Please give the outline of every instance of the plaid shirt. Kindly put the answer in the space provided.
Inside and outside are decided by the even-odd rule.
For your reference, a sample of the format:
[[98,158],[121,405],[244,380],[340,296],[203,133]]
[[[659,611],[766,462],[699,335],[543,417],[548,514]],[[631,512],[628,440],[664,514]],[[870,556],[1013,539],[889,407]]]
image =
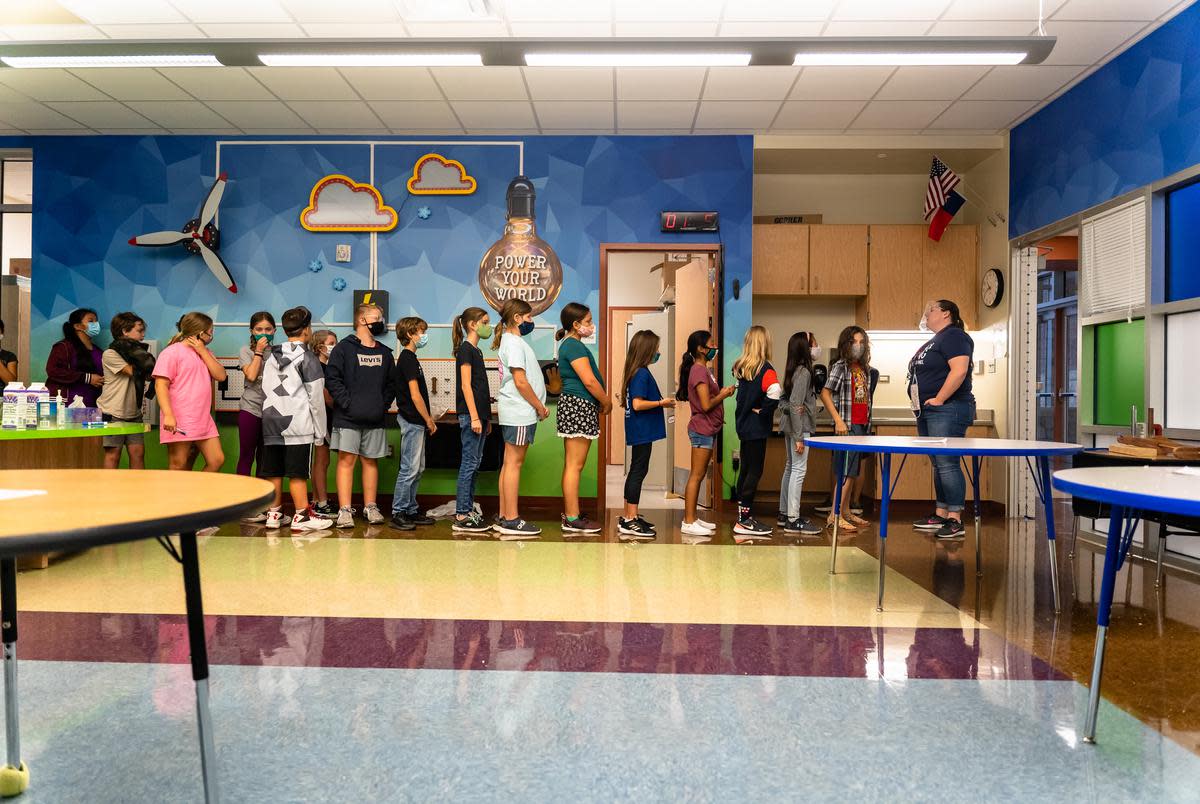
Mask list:
[[[848,425],[852,420],[853,384],[847,364],[844,360],[838,360],[830,369],[824,388],[830,391],[839,415]],[[868,388],[867,399],[868,423],[871,419],[873,400],[873,394],[869,392],[870,378],[870,369],[864,368],[864,377]]]

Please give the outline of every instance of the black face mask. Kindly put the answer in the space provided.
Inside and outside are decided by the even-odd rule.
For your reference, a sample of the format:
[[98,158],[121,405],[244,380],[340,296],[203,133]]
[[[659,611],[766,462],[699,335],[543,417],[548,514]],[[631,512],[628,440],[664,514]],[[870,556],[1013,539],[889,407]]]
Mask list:
[[372,336],[379,337],[386,333],[386,325],[384,321],[380,320],[371,322],[367,325],[368,329]]

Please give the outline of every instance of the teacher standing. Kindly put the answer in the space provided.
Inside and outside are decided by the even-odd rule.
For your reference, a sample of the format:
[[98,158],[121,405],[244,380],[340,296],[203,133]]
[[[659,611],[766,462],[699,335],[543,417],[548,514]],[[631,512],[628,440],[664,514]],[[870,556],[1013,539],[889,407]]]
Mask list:
[[[934,333],[932,338],[920,347],[909,363],[907,387],[921,437],[946,438],[964,437],[976,414],[976,403],[972,390],[973,340],[966,332],[957,303],[943,299],[927,303],[920,324],[921,329]],[[932,455],[936,496],[936,513],[913,523],[917,529],[933,531],[938,538],[950,539],[963,538],[962,512],[965,505],[966,483],[957,455]]]

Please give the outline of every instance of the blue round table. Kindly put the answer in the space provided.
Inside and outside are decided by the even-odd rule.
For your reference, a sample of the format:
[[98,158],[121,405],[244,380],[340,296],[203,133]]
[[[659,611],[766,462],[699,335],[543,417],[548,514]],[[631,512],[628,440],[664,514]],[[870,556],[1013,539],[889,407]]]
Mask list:
[[[1049,458],[1055,455],[1069,455],[1082,451],[1082,445],[1066,443],[1011,439],[861,436],[813,436],[804,439],[807,446],[844,453],[845,461],[833,461],[837,474],[833,512],[841,511],[842,475],[850,453],[875,453],[881,455],[883,485],[880,516],[880,537],[877,611],[882,611],[885,570],[885,553],[891,493],[902,472],[908,455],[954,455],[963,458],[970,457],[972,464],[969,474],[974,494],[976,557],[977,574],[981,574],[981,547],[980,538],[981,516],[979,479],[981,459],[985,457],[1025,457],[1044,508],[1049,551],[1054,606],[1057,613],[1061,608],[1055,542],[1056,534],[1050,485],[1051,478]],[[830,573],[835,573],[839,517],[834,515]],[[896,453],[904,456],[893,480],[891,474],[891,459]],[[1038,460],[1038,471],[1030,462],[1031,457]]]
[[1141,512],[1154,512],[1187,516],[1200,516],[1200,472],[1190,467],[1135,466],[1131,467],[1096,467],[1058,471],[1053,476],[1054,487],[1073,496],[1108,504],[1111,508],[1101,588],[1097,609],[1097,631],[1088,708],[1083,737],[1085,742],[1094,744],[1107,628],[1109,624],[1116,574],[1123,564],[1130,548]]

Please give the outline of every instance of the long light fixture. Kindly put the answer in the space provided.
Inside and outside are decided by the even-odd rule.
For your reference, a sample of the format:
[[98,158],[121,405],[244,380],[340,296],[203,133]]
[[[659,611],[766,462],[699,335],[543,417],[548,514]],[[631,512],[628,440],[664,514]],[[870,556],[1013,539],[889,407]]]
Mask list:
[[150,67],[219,67],[224,65],[214,56],[209,54],[186,55],[154,54],[143,55],[79,56],[0,56],[0,61],[12,68],[63,68],[68,69],[87,68]]
[[991,65],[1015,65],[1027,60],[1028,52],[1007,51],[951,52],[886,52],[809,52],[796,54],[793,64],[797,66],[910,66]]
[[601,52],[583,53],[561,52],[526,53],[524,59],[527,66],[536,67],[703,67],[726,66],[748,66],[752,58],[751,53],[713,53],[680,51],[676,52]]
[[477,53],[359,53],[329,54],[291,53],[259,54],[258,58],[262,64],[272,67],[394,67],[483,66],[482,56]]

